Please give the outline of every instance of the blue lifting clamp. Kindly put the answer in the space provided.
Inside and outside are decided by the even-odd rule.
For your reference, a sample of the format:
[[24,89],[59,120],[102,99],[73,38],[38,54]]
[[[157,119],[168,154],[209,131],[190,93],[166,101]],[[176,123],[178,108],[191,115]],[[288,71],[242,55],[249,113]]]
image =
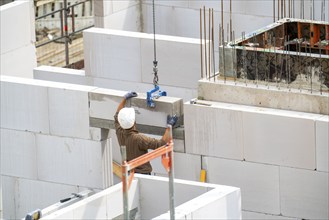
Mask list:
[[156,84],[155,88],[147,92],[147,105],[152,108],[156,107],[155,106],[155,104],[153,100],[158,98],[162,96],[167,96],[167,95],[166,91],[160,91],[160,87],[157,85]]

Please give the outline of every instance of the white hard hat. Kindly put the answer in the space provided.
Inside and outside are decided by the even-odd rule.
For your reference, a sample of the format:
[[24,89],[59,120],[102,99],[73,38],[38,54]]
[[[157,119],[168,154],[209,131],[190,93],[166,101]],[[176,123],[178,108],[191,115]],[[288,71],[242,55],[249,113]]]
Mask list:
[[135,110],[132,108],[122,108],[119,113],[118,115],[118,119],[120,126],[124,129],[129,129],[134,126],[135,120]]

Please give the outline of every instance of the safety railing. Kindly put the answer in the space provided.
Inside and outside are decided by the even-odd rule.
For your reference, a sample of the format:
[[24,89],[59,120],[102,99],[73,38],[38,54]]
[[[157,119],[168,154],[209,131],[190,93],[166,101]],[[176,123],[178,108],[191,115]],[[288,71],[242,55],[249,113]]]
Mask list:
[[[85,5],[89,5],[88,6],[92,12],[92,0],[81,1],[70,5],[67,0],[63,0],[60,4],[60,8],[35,18],[36,22],[36,26],[45,20],[50,20],[50,24],[45,24],[39,25],[49,30],[46,26],[55,27],[53,33],[51,31],[44,33],[46,32],[41,31],[43,36],[46,35],[46,37],[42,37],[42,40],[37,37],[36,48],[37,48],[38,64],[45,64],[55,66],[70,67],[74,63],[83,60],[83,52],[82,39],[80,35],[82,31],[94,26],[92,18],[92,24],[86,25],[77,25],[77,22],[82,24],[81,20],[85,10]],[[79,18],[77,11],[83,11]],[[59,4],[58,2],[48,4]],[[54,9],[54,5],[52,5],[52,9]],[[48,63],[44,63],[47,59]],[[40,10],[36,9],[37,13]],[[57,27],[59,22],[59,27]]]

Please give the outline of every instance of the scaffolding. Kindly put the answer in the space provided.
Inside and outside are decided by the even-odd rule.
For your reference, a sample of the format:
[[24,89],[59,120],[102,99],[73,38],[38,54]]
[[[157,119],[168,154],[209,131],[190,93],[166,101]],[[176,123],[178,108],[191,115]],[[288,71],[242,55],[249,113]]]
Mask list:
[[121,145],[122,165],[121,164],[122,172],[122,179],[123,201],[124,219],[130,219],[128,203],[129,199],[128,197],[128,193],[132,180],[134,176],[134,169],[139,166],[148,162],[156,158],[161,156],[162,164],[168,173],[169,179],[169,197],[170,219],[175,220],[174,197],[174,183],[173,185],[174,180],[173,147],[174,145],[172,139],[172,126],[168,125],[170,132],[170,141],[165,145],[150,152],[132,160],[127,163],[126,151],[126,147]]

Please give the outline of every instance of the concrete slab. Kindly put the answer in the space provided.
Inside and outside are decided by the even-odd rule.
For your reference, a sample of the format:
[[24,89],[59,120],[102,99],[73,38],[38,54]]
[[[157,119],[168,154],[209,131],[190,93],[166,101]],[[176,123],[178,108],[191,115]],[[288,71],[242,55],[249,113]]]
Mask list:
[[32,80],[28,80],[12,77],[0,76],[1,82],[1,127],[4,128],[45,133],[49,133],[48,101],[47,87],[43,86],[38,86],[38,82]]
[[316,168],[315,159],[315,126],[314,119],[307,116],[307,114],[296,114],[293,116],[287,115],[282,111],[275,112],[274,109],[272,114],[260,110],[256,110],[253,112],[243,112],[244,142],[244,155],[246,160],[256,162],[309,169],[313,170]]
[[207,182],[213,183],[233,186],[241,188],[242,208],[244,210],[267,213],[276,215],[280,215],[279,167],[275,166],[245,162],[211,157],[203,157],[203,167],[207,172]]
[[203,155],[243,160],[243,139],[242,113],[243,112],[229,109],[230,105],[215,103],[208,103],[207,105],[203,105],[184,103],[184,116],[185,138],[185,147],[187,153]]
[[299,91],[293,90],[289,91],[283,88],[280,90],[272,88],[269,89],[265,86],[260,85],[257,89],[255,85],[248,85],[248,87],[241,83],[236,85],[233,81],[222,82],[222,81],[214,83],[207,80],[199,80],[198,94],[201,99],[212,101],[231,103],[278,109],[312,113],[329,115],[328,95],[302,93]]
[[56,183],[76,185],[94,188],[103,188],[102,147],[104,143],[95,141],[71,138],[60,137],[44,135],[37,135],[36,137],[38,161],[38,178],[39,180],[55,182]]
[[329,158],[328,160],[329,154],[329,148],[328,150],[329,142],[329,136],[328,138],[329,130],[329,117],[327,116],[323,116],[315,121],[316,137],[316,167],[317,171],[320,171],[329,172]]
[[30,132],[19,131],[6,129],[0,129],[1,143],[1,175],[13,176],[31,179],[37,179],[37,159],[35,138],[35,134]]
[[329,219],[329,213],[328,209],[329,203],[328,191],[329,187],[328,183],[329,177],[328,173],[312,171],[307,170],[283,167],[280,167],[280,191],[281,209],[281,213],[285,216],[295,216],[299,218],[306,219]]

